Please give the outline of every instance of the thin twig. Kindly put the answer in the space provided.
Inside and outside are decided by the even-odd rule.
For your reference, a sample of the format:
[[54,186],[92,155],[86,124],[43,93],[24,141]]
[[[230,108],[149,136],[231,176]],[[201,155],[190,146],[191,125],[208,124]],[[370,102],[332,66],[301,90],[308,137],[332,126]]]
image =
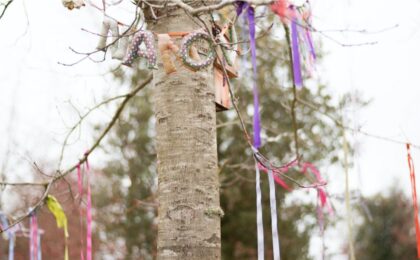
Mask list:
[[27,214],[18,218],[17,220],[10,224],[8,228],[0,231],[1,233],[14,226],[30,216],[31,213],[35,211],[42,206],[45,199],[48,195],[50,189],[54,183],[64,177],[68,174],[74,171],[79,165],[84,163],[87,161],[88,157],[100,144],[103,139],[108,133],[115,124],[128,102],[132,98],[152,80],[152,74],[144,81],[135,88],[128,94],[126,96],[117,109],[113,117],[94,144],[87,150],[81,159],[77,163],[70,167],[66,170],[61,172],[59,170],[57,171],[59,174],[47,182],[41,183],[35,183],[31,184],[27,183],[11,183],[1,182],[0,185],[10,185],[14,186],[23,185],[39,185],[47,187],[40,199]]
[[[351,131],[355,133],[358,133],[363,135],[369,137],[388,142],[393,143],[400,144],[404,145],[408,143],[405,141],[398,140],[384,136],[367,132],[360,129],[353,128],[343,124],[336,118],[330,114],[320,111],[320,106],[318,106],[302,99],[298,98],[297,101],[303,105],[304,105],[313,110],[325,116],[333,121],[335,125],[341,128]],[[420,150],[420,145],[416,144],[410,143],[411,146],[416,149]]]
[[6,11],[9,6],[14,0],[9,0],[9,2],[7,2],[4,6],[2,11],[0,15],[0,19],[3,17]]
[[[295,81],[292,79],[293,84],[293,99],[291,105],[291,110],[292,122],[294,134],[294,139],[296,158],[299,158],[299,151],[298,132],[296,114],[297,93]],[[287,48],[288,50],[289,56],[290,62],[289,60],[291,74],[293,78],[294,76],[293,57],[291,44],[290,39],[290,31],[287,25],[283,23],[283,26],[286,33]]]

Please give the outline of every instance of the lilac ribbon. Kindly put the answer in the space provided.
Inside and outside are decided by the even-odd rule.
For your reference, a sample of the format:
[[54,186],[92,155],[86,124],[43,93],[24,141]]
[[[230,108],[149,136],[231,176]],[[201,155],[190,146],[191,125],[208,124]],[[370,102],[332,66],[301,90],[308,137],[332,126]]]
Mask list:
[[315,59],[316,61],[316,54],[312,38],[311,33],[307,28],[305,31],[305,33],[306,39],[309,46],[309,50],[311,55],[314,61]]
[[292,52],[292,57],[294,82],[296,87],[301,88],[303,85],[302,80],[301,67],[299,49],[298,37],[297,24],[296,11],[295,13],[293,8],[293,16],[291,24]]

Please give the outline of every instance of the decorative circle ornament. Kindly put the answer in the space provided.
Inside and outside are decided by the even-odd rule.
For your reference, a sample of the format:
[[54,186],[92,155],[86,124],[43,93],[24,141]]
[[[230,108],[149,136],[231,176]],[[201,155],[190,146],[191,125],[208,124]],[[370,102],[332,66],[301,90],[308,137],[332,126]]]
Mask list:
[[[192,32],[184,37],[181,46],[181,56],[184,64],[190,67],[195,70],[198,70],[206,67],[212,64],[216,56],[211,37],[206,33],[202,30]],[[203,50],[203,48],[197,48],[193,45],[202,41],[207,42],[207,48]],[[197,44],[197,46],[204,46],[201,44]]]

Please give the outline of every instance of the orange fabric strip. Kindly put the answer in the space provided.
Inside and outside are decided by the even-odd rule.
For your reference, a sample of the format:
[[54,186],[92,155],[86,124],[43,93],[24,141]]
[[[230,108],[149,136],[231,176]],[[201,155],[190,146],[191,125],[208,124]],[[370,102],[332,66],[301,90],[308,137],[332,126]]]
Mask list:
[[412,194],[414,213],[414,217],[416,233],[417,245],[417,254],[419,260],[420,258],[420,226],[418,214],[418,208],[417,197],[416,188],[415,173],[414,164],[411,156],[410,149],[410,144],[406,143],[407,153],[407,157],[410,174],[411,185],[412,189]]
[[167,34],[172,37],[178,37],[176,36],[182,37],[189,34],[191,32],[168,32]]

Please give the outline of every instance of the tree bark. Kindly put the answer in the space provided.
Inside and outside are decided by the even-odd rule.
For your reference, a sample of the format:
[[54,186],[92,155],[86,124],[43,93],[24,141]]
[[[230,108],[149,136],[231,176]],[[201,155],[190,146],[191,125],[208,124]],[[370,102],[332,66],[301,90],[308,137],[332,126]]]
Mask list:
[[[212,67],[194,72],[177,60],[176,65],[177,71],[166,75],[158,52],[158,70],[154,71],[154,85],[153,104],[156,121],[156,136],[158,179],[158,228],[157,249],[158,259],[221,259],[220,224],[220,219],[223,213],[220,208],[219,195],[219,183],[217,171],[216,114],[214,99],[213,71]],[[193,31],[200,27],[184,11],[179,9],[171,12],[170,16],[158,20],[154,23],[149,23],[148,29],[158,33]],[[203,1],[190,1],[199,4]],[[146,18],[151,15],[146,13]]]

